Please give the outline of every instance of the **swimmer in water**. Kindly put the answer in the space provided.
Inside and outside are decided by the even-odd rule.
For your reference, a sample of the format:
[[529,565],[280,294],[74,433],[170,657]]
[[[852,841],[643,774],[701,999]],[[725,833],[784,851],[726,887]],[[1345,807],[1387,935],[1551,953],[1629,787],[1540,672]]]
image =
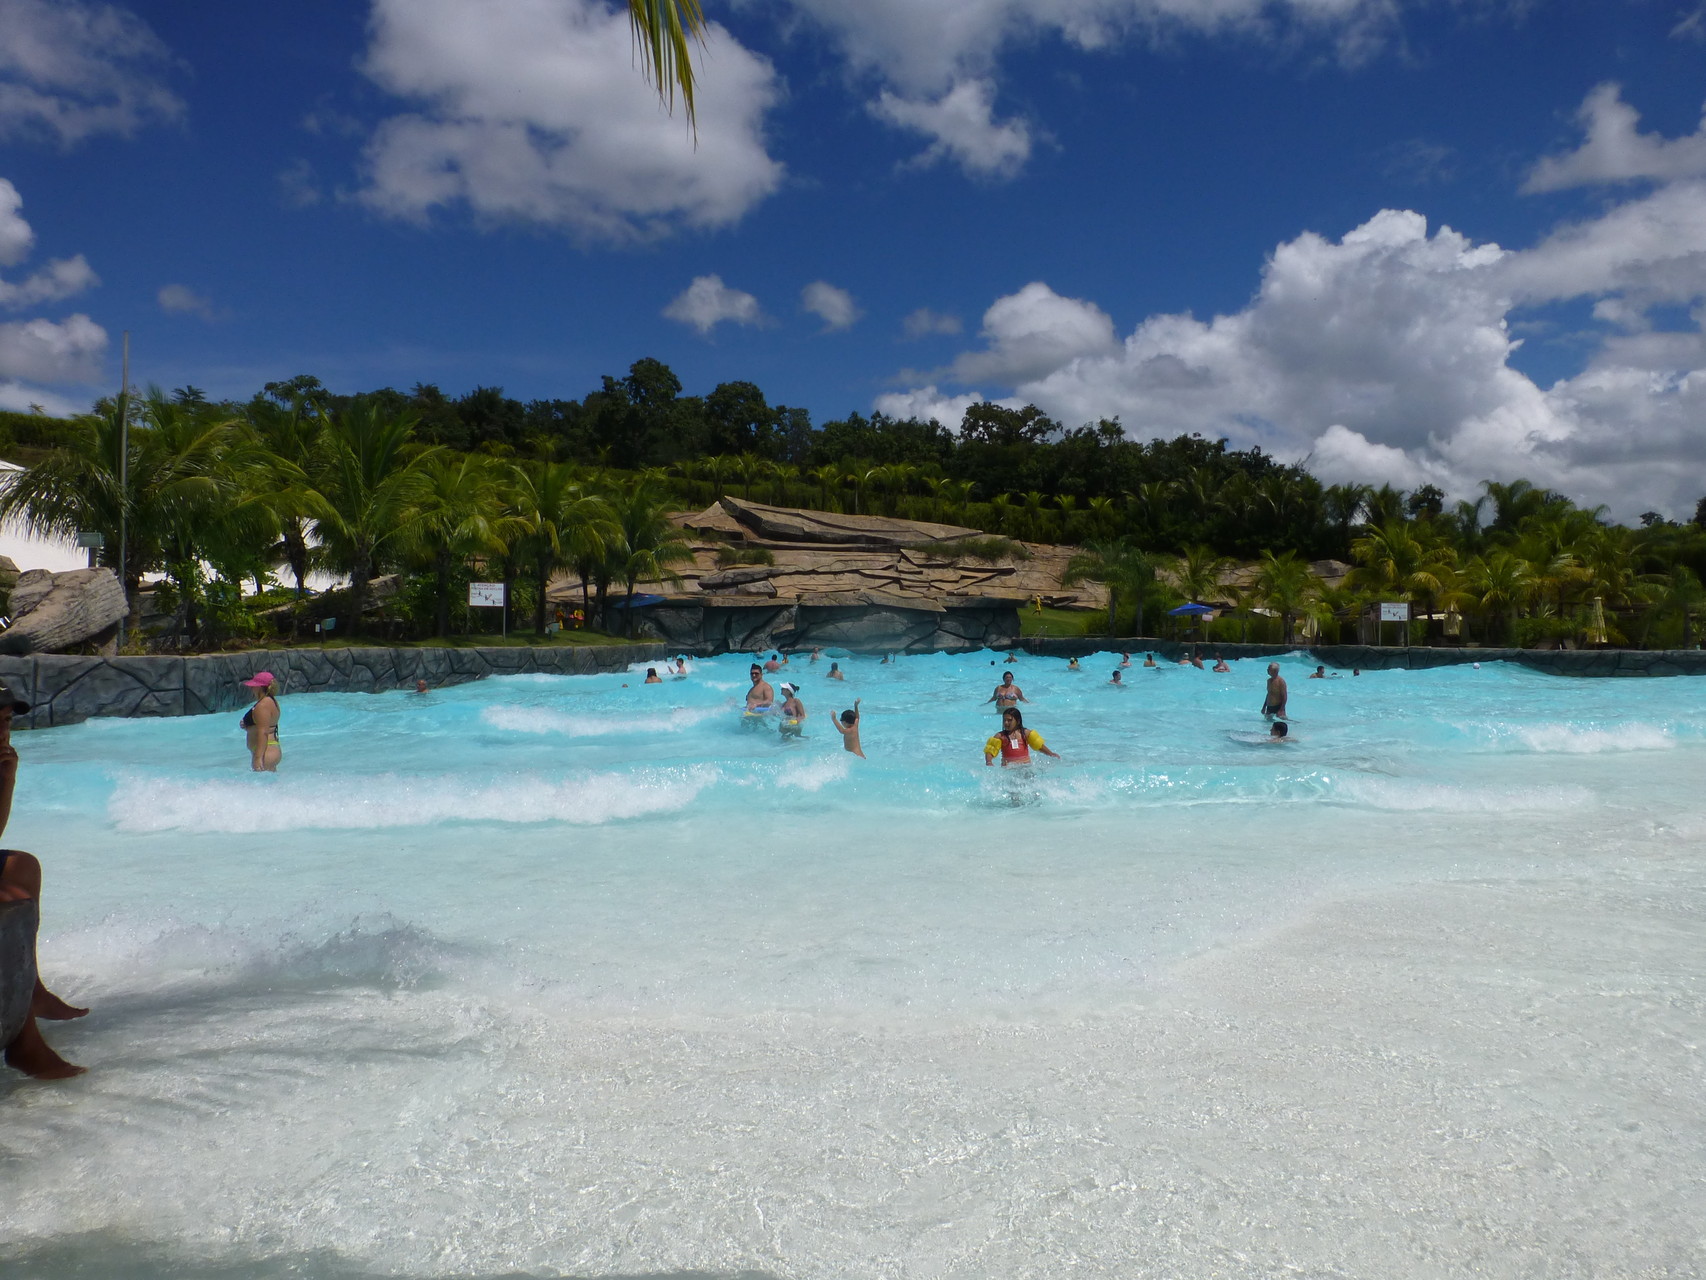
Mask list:
[[764,678],[764,672],[758,663],[751,664],[749,675],[752,682],[745,699],[745,708],[748,713],[767,712],[772,709],[775,699],[774,691]]
[[856,699],[853,708],[843,711],[838,720],[832,718],[831,723],[842,736],[845,750],[862,758],[867,758],[861,748],[860,735],[861,715],[859,711],[860,700]]
[[826,674],[826,678],[834,680],[845,681],[845,675],[840,671],[838,662],[831,662],[830,669]]
[[1129,668],[1131,665],[1131,657],[1129,652],[1122,652],[1121,656],[1122,660],[1120,664],[1121,668]]
[[1217,651],[1215,663],[1211,671],[1217,673],[1228,673],[1230,668],[1222,656]]
[[798,686],[786,683],[781,686],[784,698],[780,708],[782,718],[779,728],[782,737],[801,737],[803,729],[803,723],[808,714],[798,695]]
[[1267,668],[1268,678],[1265,698],[1262,714],[1270,720],[1283,720],[1287,718],[1286,711],[1288,692],[1286,682],[1279,674],[1280,669],[1277,663],[1270,663]]
[[655,667],[648,667],[644,684],[662,684],[664,682]]
[[783,659],[778,652],[773,652],[770,659],[764,665],[765,672],[773,673],[788,665],[786,659]]
[[986,742],[984,749],[986,766],[993,766],[998,755],[1003,766],[1031,763],[1030,751],[1034,749],[1057,760],[1062,757],[1047,747],[1041,735],[1035,730],[1027,730],[1024,726],[1021,712],[1015,707],[1010,707],[1002,712],[1003,723],[1001,731]]
[[1318,664],[1317,668],[1308,678],[1313,680],[1316,679],[1327,679],[1324,664]]
[[992,702],[1002,709],[1013,706],[1018,702],[1028,702],[1022,691],[1014,682],[1013,674],[1010,670],[1003,673],[1002,682],[996,686],[991,698],[986,700],[986,704]]
[[1078,671],[1082,669],[1080,666],[1079,661],[1076,657],[1069,658],[1069,665],[1068,669],[1072,671]]
[[423,694],[429,691],[428,682],[424,679],[417,679],[414,691],[417,694]]
[[1113,670],[1111,682],[1112,686],[1125,687],[1122,679],[1121,669],[1117,668]]
[[1142,665],[1147,668],[1159,668],[1152,653],[1146,653],[1144,662]]
[[1277,720],[1270,726],[1270,733],[1267,742],[1271,744],[1280,744],[1290,742],[1288,724],[1282,720]]
[[678,677],[686,677],[689,673],[686,665],[684,656],[678,656],[675,663],[674,674]]

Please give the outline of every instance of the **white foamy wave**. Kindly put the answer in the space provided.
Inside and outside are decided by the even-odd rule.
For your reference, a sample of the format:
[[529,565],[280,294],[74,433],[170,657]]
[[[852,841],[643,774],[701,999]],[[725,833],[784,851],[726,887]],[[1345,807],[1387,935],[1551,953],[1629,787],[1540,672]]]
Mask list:
[[842,780],[849,777],[851,756],[845,752],[840,752],[835,755],[812,760],[793,763],[783,768],[777,776],[777,785],[809,792],[817,792],[830,783]]
[[665,733],[681,732],[727,713],[724,707],[676,708],[667,713],[629,716],[597,715],[577,715],[545,708],[509,705],[484,708],[480,716],[487,725],[506,731],[539,735],[553,734],[571,737],[599,737],[642,732]]
[[517,776],[483,786],[469,786],[455,776],[380,775],[354,783],[323,777],[278,778],[262,792],[249,780],[177,782],[122,777],[108,804],[108,816],[122,832],[172,831],[248,833],[308,829],[368,829],[421,826],[460,821],[519,823],[562,822],[591,825],[684,809],[720,776],[715,768],[700,766],[593,775],[569,779]]
[[1677,745],[1677,739],[1665,729],[1649,724],[1631,724],[1608,728],[1580,728],[1563,723],[1528,726],[1513,726],[1511,737],[1529,750],[1539,753],[1596,754],[1670,749]]
[[1588,788],[1568,786],[1481,788],[1363,777],[1338,774],[1332,797],[1361,807],[1396,812],[1475,813],[1505,813],[1515,811],[1540,811],[1553,812],[1586,808],[1595,801]]

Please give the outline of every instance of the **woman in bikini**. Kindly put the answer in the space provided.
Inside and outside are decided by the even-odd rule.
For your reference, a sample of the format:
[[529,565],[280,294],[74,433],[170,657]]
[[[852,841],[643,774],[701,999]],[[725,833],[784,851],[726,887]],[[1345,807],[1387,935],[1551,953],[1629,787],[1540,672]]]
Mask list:
[[276,771],[282,755],[278,731],[280,712],[277,696],[278,684],[272,673],[264,671],[257,673],[242,684],[253,691],[255,703],[242,717],[241,727],[245,730],[253,771]]

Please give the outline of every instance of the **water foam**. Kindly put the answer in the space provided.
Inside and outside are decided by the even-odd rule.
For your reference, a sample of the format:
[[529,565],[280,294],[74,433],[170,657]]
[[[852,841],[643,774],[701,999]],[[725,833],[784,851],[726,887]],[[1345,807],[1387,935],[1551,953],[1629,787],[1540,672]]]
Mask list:
[[1546,754],[1599,754],[1673,749],[1679,740],[1668,730],[1652,724],[1629,724],[1608,728],[1599,727],[1587,728],[1564,723],[1511,726],[1510,737],[1531,751]]
[[481,713],[482,722],[504,731],[537,735],[553,734],[570,737],[602,737],[633,733],[680,733],[714,718],[728,715],[725,707],[678,707],[665,714],[649,714],[630,716],[606,715],[577,715],[547,708],[512,705],[499,705],[486,708]]
[[457,775],[379,775],[352,785],[346,780],[311,775],[279,776],[260,798],[251,779],[183,782],[122,776],[108,803],[108,816],[120,831],[139,833],[169,831],[246,833],[320,829],[366,829],[425,826],[460,821],[519,823],[558,822],[588,825],[682,810],[720,777],[717,769],[703,765],[557,779],[519,774],[489,785],[469,787]]
[[850,775],[852,756],[844,751],[834,756],[791,762],[780,771],[776,780],[777,786],[816,793],[829,784],[846,779]]

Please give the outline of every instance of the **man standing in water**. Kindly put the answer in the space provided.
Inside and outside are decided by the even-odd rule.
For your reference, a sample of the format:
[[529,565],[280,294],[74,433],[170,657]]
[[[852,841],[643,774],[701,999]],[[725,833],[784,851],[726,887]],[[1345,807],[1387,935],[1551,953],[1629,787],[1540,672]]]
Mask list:
[[773,705],[775,700],[774,691],[765,679],[762,667],[754,662],[750,668],[751,686],[747,692],[745,702],[745,708],[748,713],[769,711]]
[[856,699],[853,708],[843,711],[838,719],[832,717],[831,723],[843,737],[844,749],[862,758],[867,758],[862,750],[860,738],[861,715],[859,711],[860,699]]
[[1288,694],[1286,683],[1279,673],[1280,669],[1277,663],[1270,663],[1267,669],[1268,677],[1265,702],[1261,713],[1271,721],[1287,719],[1286,709]]
[[[71,1005],[48,990],[37,976],[24,1024],[3,1051],[6,1064],[39,1080],[64,1079],[81,1074],[87,1069],[67,1062],[46,1044],[37,1025],[37,1019],[63,1021],[83,1017],[89,1010]],[[30,705],[16,698],[6,686],[0,684],[0,833],[9,819],[18,766],[18,756],[9,739],[14,713],[28,713]],[[29,853],[13,850],[0,850],[0,902],[13,903],[40,899],[42,876],[40,862]]]
[[1003,671],[1002,681],[995,688],[991,698],[985,701],[995,703],[999,710],[1014,706],[1019,702],[1028,702],[1021,689],[1015,684],[1012,670]]

